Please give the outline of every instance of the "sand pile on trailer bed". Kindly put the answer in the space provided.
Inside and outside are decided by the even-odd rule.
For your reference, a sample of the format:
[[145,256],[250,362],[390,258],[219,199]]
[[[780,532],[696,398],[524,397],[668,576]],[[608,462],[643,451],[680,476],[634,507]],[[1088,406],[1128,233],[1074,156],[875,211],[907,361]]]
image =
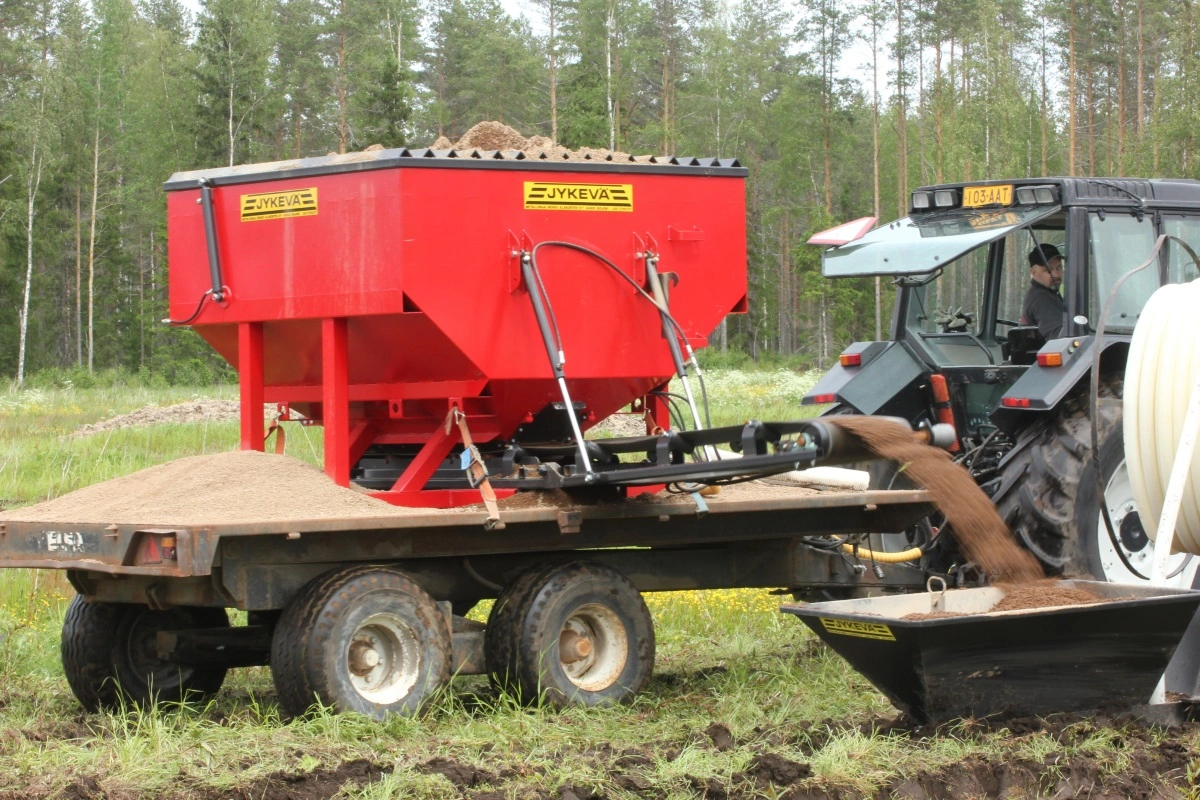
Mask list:
[[0,513],[0,521],[94,524],[217,525],[351,517],[377,517],[427,513],[427,509],[410,509],[395,506],[347,488],[339,487],[318,469],[295,458],[252,451],[233,451],[178,459],[128,475],[86,487],[36,505]]

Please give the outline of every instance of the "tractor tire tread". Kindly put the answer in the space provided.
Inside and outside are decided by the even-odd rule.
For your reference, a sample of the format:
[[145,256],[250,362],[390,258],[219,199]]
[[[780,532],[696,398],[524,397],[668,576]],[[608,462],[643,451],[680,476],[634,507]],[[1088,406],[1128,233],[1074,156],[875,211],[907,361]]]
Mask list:
[[303,669],[310,643],[309,633],[326,599],[337,584],[376,568],[363,565],[343,570],[334,570],[316,577],[300,589],[281,614],[272,639],[270,664],[281,708],[289,715],[300,716],[316,702],[315,690],[310,684],[308,673]]
[[[1055,416],[1036,422],[1021,433],[1016,444],[1000,465],[1001,479],[993,499],[1001,516],[1018,539],[1037,556],[1049,574],[1091,574],[1085,548],[1076,525],[1081,479],[1091,462],[1092,448],[1088,396],[1085,390],[1067,400]],[[1120,377],[1108,376],[1101,381],[1099,390],[1100,442],[1121,422],[1120,402],[1121,384]]]

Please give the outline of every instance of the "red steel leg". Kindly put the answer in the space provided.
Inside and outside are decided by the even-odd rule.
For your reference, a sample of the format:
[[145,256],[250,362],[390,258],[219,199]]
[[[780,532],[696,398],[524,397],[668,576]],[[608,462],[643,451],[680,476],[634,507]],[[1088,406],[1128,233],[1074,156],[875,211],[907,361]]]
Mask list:
[[349,438],[349,464],[354,465],[359,461],[374,441],[376,434],[376,426],[370,421],[362,420],[356,422],[351,428]]
[[[481,502],[480,489],[456,489],[434,490],[424,489],[426,484],[460,440],[460,436],[457,426],[447,433],[443,424],[439,424],[389,491],[371,492],[371,496],[399,506],[433,508],[447,508]],[[496,497],[502,499],[515,494],[514,489],[495,489]],[[488,438],[493,438],[497,433],[496,429],[487,427],[480,430]]]
[[238,364],[240,399],[240,449],[263,451],[265,433],[263,413],[264,387],[263,331],[262,323],[239,323],[238,330]]
[[324,462],[326,474],[341,486],[349,486],[350,462],[350,436],[348,390],[347,322],[344,318],[328,318],[322,320],[322,411],[324,430]]

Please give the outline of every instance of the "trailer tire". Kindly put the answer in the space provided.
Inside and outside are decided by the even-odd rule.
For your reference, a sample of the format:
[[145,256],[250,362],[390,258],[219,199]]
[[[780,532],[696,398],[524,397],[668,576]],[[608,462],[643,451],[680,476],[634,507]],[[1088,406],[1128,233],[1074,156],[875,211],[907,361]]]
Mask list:
[[158,631],[229,627],[229,621],[224,608],[179,607],[159,612],[142,605],[87,601],[79,594],[70,603],[64,619],[61,647],[62,660],[67,681],[76,697],[88,712],[118,707],[124,702],[140,706],[161,702],[202,701],[219,691],[227,671],[223,668],[194,668],[159,660],[154,649]]
[[543,573],[559,565],[541,565],[526,569],[504,588],[493,604],[485,631],[485,664],[492,687],[498,692],[516,698],[519,702],[530,703],[536,701],[536,693],[527,697],[522,695],[521,685],[516,673],[519,640],[521,633],[519,610],[524,608],[532,591],[544,580]]
[[414,716],[449,682],[451,666],[451,640],[448,622],[433,599],[414,580],[393,569],[371,566],[355,566],[321,575],[301,589],[279,619],[272,641],[271,668],[282,709],[291,716],[304,715],[317,701],[339,712],[357,712],[380,720],[391,714]]
[[615,569],[591,562],[572,562],[538,569],[519,578],[499,601],[488,628],[484,646],[493,685],[527,703],[540,702],[557,707],[572,705],[595,706],[627,702],[645,687],[653,670],[655,647],[653,622],[642,596],[629,580]]

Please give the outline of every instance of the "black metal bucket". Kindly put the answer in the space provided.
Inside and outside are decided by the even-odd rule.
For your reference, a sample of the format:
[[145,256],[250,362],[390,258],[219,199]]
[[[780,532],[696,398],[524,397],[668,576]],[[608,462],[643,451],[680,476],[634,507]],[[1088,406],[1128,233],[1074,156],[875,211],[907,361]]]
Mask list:
[[[1200,603],[1199,591],[1085,581],[1059,581],[1056,586],[1088,589],[1106,601],[1092,605],[989,612],[1004,593],[996,587],[809,604],[781,606],[783,612],[796,615],[890,700],[919,723],[1002,714],[1033,715],[1057,712],[1101,710],[1118,711],[1147,703]],[[908,621],[902,617],[938,611],[965,615]]]

